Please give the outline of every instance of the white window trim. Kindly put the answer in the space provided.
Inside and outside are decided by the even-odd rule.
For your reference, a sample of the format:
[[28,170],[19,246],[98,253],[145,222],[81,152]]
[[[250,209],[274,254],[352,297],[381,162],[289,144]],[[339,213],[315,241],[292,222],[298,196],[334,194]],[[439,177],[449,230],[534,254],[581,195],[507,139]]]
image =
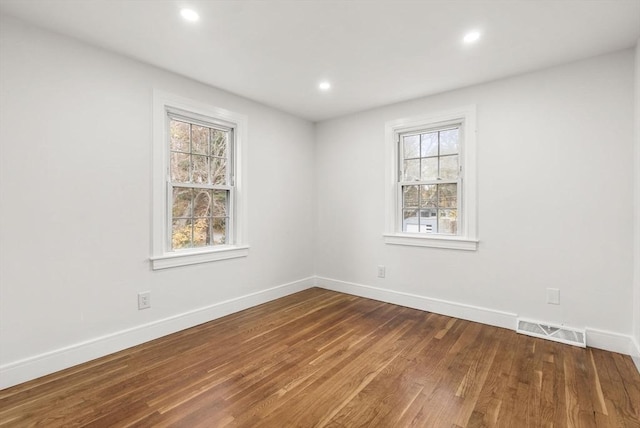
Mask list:
[[[153,91],[153,150],[152,187],[153,191],[152,212],[152,246],[151,265],[154,270],[248,256],[249,248],[247,244],[247,204],[245,178],[246,164],[247,116],[158,90]],[[232,223],[232,230],[233,243],[229,245],[174,251],[169,248],[168,229],[169,204],[167,186],[168,162],[169,157],[167,115],[168,110],[180,110],[209,118],[214,122],[222,121],[234,124],[235,144],[234,217]]]
[[[455,249],[462,250],[476,250],[478,245],[477,232],[477,191],[476,168],[476,109],[474,104],[444,112],[399,119],[385,123],[385,157],[386,163],[385,180],[386,224],[383,236],[386,244]],[[446,125],[456,121],[463,123],[462,163],[462,173],[463,193],[461,202],[462,216],[461,233],[457,235],[403,233],[399,227],[400,219],[398,180],[399,174],[399,152],[398,135],[404,133]]]

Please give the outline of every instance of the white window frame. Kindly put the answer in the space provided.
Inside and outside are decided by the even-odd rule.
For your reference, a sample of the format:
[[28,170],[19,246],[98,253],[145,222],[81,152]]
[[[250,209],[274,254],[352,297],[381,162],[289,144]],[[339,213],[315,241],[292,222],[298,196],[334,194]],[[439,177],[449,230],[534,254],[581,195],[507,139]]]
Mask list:
[[[152,246],[151,265],[154,270],[248,256],[246,209],[245,169],[246,163],[245,157],[247,134],[247,116],[154,89],[153,98],[153,167],[152,178],[153,182],[152,223]],[[169,117],[177,114],[192,121],[216,124],[233,131],[232,148],[234,178],[230,201],[229,244],[187,249],[171,250],[171,214],[172,194],[170,190],[171,184],[169,172]]]
[[[398,119],[385,123],[385,132],[386,188],[385,188],[386,216],[385,232],[383,236],[386,244],[415,246],[477,251],[478,244],[477,231],[477,191],[476,168],[476,107],[471,105],[444,112]],[[461,172],[459,194],[459,212],[460,220],[457,235],[412,233],[402,231],[402,196],[400,188],[400,134],[440,128],[461,123],[460,158]]]

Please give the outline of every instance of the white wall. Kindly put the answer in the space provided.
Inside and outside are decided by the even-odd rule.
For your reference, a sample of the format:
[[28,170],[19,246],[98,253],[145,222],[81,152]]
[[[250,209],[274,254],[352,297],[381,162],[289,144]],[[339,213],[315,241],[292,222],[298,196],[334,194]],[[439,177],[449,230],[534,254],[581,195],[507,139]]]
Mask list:
[[[628,50],[572,64],[364,112],[318,124],[316,158],[318,189],[318,225],[316,255],[316,275],[336,289],[360,290],[363,295],[406,293],[456,304],[470,305],[581,328],[590,327],[595,345],[610,346],[597,340],[611,341],[628,349],[632,332],[632,283],[633,261],[632,228],[634,69],[634,51]],[[476,252],[384,245],[384,126],[386,121],[447,110],[471,104],[477,105],[479,248]],[[546,287],[561,289],[561,306],[546,304]],[[386,279],[377,278],[376,265],[386,265]],[[382,294],[363,285],[392,291]]]
[[640,39],[636,42],[635,57],[635,126],[634,187],[634,246],[634,310],[633,325],[635,345],[631,352],[638,370],[640,371]]
[[[313,272],[312,229],[314,128],[313,124],[237,96],[21,23],[7,17],[0,22],[0,183],[0,375],[2,386],[67,366],[201,321],[225,311],[233,310],[311,285]],[[240,113],[248,116],[248,230],[250,255],[245,258],[151,272],[150,266],[152,90],[156,88]],[[152,309],[137,311],[137,292],[151,290]],[[295,283],[279,291],[259,292],[291,282]],[[222,302],[222,309],[205,311],[197,311]],[[238,303],[226,300],[257,293]],[[168,322],[163,328],[152,325],[163,320]],[[69,346],[73,352],[59,352]]]

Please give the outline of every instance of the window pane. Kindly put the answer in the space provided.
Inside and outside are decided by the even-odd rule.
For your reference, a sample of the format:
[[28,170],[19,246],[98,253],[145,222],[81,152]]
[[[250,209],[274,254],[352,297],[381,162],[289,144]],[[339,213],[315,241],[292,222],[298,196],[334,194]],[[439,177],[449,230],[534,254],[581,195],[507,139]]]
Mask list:
[[459,129],[451,129],[453,130],[440,131],[440,155],[455,154],[459,153]]
[[437,185],[422,185],[420,192],[420,208],[437,208]]
[[171,153],[171,163],[170,167],[171,175],[171,180],[174,182],[189,182],[189,177],[190,155],[181,153]]
[[195,194],[194,203],[194,212],[193,217],[211,217],[212,201],[212,191],[207,189],[194,189]]
[[193,247],[201,247],[211,245],[210,239],[211,239],[211,218],[199,218],[194,221]]
[[403,206],[406,208],[418,208],[419,198],[418,190],[419,186],[415,186],[411,185],[412,186],[403,186]]
[[445,234],[457,234],[457,209],[440,209],[438,215],[438,233]]
[[175,249],[190,248],[192,245],[192,219],[174,219],[172,227],[172,248]]
[[444,179],[457,179],[459,174],[458,161],[458,155],[454,155],[450,156],[446,156],[440,157],[440,165],[439,178]]
[[223,185],[227,184],[227,179],[226,158],[220,158],[214,157],[210,158],[211,172],[211,180],[212,184],[219,185]]
[[207,155],[209,154],[209,128],[204,127],[195,125],[191,126],[192,149],[192,153]]
[[438,157],[432,158],[422,158],[421,175],[421,180],[436,180],[438,177]]
[[211,129],[212,137],[212,145],[211,154],[212,156],[227,157],[227,144],[228,136],[229,132],[222,131],[214,129]]
[[438,206],[441,208],[457,208],[457,184],[453,183],[454,184],[446,184],[438,185]]
[[193,169],[192,174],[192,182],[201,184],[208,183],[209,173],[209,164],[207,156],[193,155],[192,156]]
[[421,135],[421,157],[438,156],[438,135],[437,131],[432,133],[424,134]]
[[172,216],[173,218],[184,217],[192,217],[192,189],[188,188],[178,187],[173,187],[173,197]]
[[170,120],[170,150],[173,151],[189,152],[190,148],[189,144],[190,124],[174,120]]
[[213,236],[213,245],[226,244],[227,230],[227,218],[213,218],[213,223],[212,221],[213,226],[212,230]]
[[227,206],[228,208],[228,195],[229,191],[225,190],[213,190],[213,208],[212,215],[218,217],[226,217],[228,214]]
[[420,162],[419,158],[414,160],[404,160],[404,174],[403,181],[414,181],[420,179]]
[[416,158],[420,158],[420,139],[419,135],[403,137],[403,151],[405,159]]
[[427,210],[420,210],[420,233],[437,233],[437,210],[433,209]]
[[417,210],[403,210],[403,232],[419,232],[419,221],[418,217]]

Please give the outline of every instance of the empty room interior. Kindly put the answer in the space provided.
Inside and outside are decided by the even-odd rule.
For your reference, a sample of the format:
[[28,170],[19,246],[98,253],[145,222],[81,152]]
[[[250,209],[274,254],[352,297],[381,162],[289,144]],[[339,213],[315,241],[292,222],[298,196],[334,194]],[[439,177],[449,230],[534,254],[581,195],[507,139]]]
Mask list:
[[133,0],[0,0],[0,426],[359,427],[640,427],[640,0],[281,1]]

